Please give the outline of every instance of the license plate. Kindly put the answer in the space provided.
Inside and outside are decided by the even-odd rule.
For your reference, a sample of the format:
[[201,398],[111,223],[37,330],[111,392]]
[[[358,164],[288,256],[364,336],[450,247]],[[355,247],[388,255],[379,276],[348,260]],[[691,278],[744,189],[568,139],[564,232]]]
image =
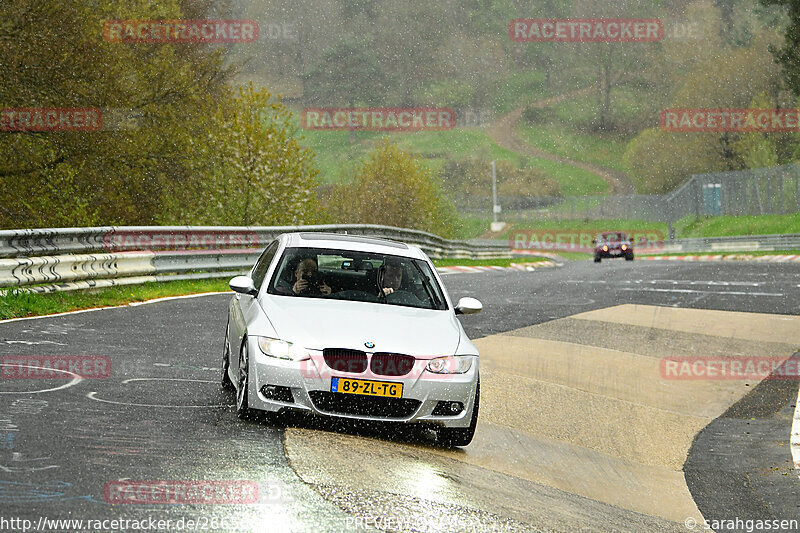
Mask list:
[[401,398],[403,385],[402,383],[387,382],[355,379],[333,377],[331,380],[331,392],[336,392],[348,394],[353,394],[373,396]]

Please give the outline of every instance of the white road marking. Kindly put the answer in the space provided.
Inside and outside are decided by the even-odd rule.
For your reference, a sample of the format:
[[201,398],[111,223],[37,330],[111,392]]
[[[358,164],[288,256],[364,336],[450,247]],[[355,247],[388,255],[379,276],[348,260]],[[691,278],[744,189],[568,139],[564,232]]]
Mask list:
[[733,291],[709,291],[690,289],[666,289],[645,287],[637,288],[627,288],[623,287],[616,290],[625,291],[665,292],[672,293],[697,294],[708,294],[731,295],[767,296],[774,297],[783,297],[784,293],[769,293],[755,292]]
[[30,391],[0,391],[0,394],[18,394],[22,395],[31,394],[35,394],[49,392],[60,390],[75,385],[83,380],[81,376],[65,370],[54,368],[45,368],[23,364],[14,364],[0,363],[0,366],[18,367],[23,366],[30,368],[60,372],[73,376],[71,381],[63,385],[49,389]]
[[119,405],[154,408],[204,408],[225,406],[226,407],[232,407],[234,404],[227,404],[189,405],[167,405],[145,404],[126,402],[121,402],[108,400],[96,397],[97,393],[93,391],[87,394],[86,397],[99,402]]
[[[0,465],[0,470],[10,473],[30,473],[55,468],[59,468],[59,465],[33,466],[6,466]],[[19,452],[12,452],[11,461],[16,463],[23,462],[28,462],[41,461],[51,459],[50,455],[47,457],[28,459],[22,459],[23,454]]]
[[216,371],[220,370],[218,368],[204,367],[196,367],[188,365],[177,364],[154,362],[153,366],[170,368],[183,369],[195,370],[210,371]]
[[5,340],[4,342],[7,344],[15,344],[36,345],[40,345],[49,344],[62,346],[66,346],[68,344],[51,341],[36,341],[14,340]]
[[213,292],[193,294],[189,295],[175,296],[163,297],[144,301],[140,302],[132,302],[126,305],[133,307],[138,306],[145,305],[158,302],[174,300],[179,299],[186,299],[212,295],[229,294],[233,295],[233,291],[216,291],[218,292]]
[[612,280],[614,281],[600,280],[591,281],[583,280],[567,280],[566,283],[595,284],[605,284],[610,283],[616,285],[645,284],[657,284],[661,283],[675,285],[688,285],[692,286],[696,285],[719,286],[736,286],[759,287],[765,284],[762,282],[738,281],[722,281],[714,280],[710,281],[692,280],[672,280],[664,279],[648,280],[639,279],[635,280]]
[[171,378],[155,377],[150,378],[132,378],[124,380],[120,383],[125,384],[136,381],[178,381],[189,382],[212,383],[216,383],[216,381],[203,380],[180,378]]
[[[127,402],[122,402],[103,399],[96,396],[97,392],[93,391],[86,395],[87,398],[100,402],[118,405],[158,408],[202,408],[217,407],[221,404],[193,405],[168,405],[146,404]],[[156,377],[152,378],[131,378],[120,382],[124,385],[134,381],[172,381],[195,382],[216,384],[216,381],[190,379],[176,378],[167,378]],[[230,404],[227,407],[234,405]]]

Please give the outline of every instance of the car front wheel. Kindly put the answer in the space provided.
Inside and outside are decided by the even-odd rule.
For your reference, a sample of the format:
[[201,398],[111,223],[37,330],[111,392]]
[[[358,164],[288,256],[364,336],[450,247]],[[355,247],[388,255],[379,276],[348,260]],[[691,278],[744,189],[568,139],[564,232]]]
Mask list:
[[437,439],[440,444],[448,447],[465,446],[469,444],[473,439],[477,424],[479,407],[480,387],[479,379],[476,388],[474,405],[470,425],[466,428],[445,428],[443,427],[438,429]]
[[631,254],[626,255],[625,259],[628,261],[633,261],[634,259],[634,254],[631,253]]
[[230,360],[230,349],[228,335],[228,329],[226,325],[225,342],[223,352],[221,374],[221,384],[223,388],[230,391],[235,389],[234,385],[229,376]]
[[595,255],[594,258],[594,262],[596,263],[600,263],[601,261],[601,257],[599,255]]
[[237,379],[237,385],[236,410],[237,416],[241,419],[250,419],[254,412],[249,408],[248,401],[249,364],[247,341],[245,340],[240,351],[239,360],[239,365]]

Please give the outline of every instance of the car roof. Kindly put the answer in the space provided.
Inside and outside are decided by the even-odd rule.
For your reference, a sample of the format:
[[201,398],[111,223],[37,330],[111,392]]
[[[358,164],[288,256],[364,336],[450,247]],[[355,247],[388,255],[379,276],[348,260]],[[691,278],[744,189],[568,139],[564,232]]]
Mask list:
[[425,259],[424,255],[418,247],[395,241],[378,237],[335,233],[311,232],[296,232],[281,235],[286,241],[286,247],[303,247],[326,248],[379,253]]

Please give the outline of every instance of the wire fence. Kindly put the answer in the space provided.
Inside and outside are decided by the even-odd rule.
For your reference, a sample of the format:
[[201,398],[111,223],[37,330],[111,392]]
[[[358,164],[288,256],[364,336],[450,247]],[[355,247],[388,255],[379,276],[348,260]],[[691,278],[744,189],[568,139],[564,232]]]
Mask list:
[[[800,212],[800,164],[789,164],[775,167],[694,175],[676,190],[668,194],[549,197],[500,197],[499,202],[502,208],[501,218],[506,221],[553,219],[558,220],[597,220],[634,219],[655,222],[671,222],[687,216],[700,216],[785,214]],[[461,213],[479,215],[492,214],[491,197],[484,201],[474,197],[470,199],[455,199]]]

